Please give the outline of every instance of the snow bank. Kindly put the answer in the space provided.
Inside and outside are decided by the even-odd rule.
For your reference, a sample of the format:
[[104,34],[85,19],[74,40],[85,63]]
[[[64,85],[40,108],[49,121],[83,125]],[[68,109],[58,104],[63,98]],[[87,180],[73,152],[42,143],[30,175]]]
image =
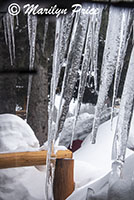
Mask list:
[[[84,109],[88,106],[85,103],[85,107],[83,103],[82,108],[82,113],[79,115],[78,120],[76,124],[75,132],[74,136],[74,140],[83,140],[91,133],[93,122],[94,116],[93,114],[89,114],[88,110],[88,108],[86,113]],[[64,127],[61,133],[60,140],[59,144],[68,147],[70,144],[72,133],[73,126],[74,116],[70,117],[68,117],[65,122]],[[106,107],[102,114],[101,120],[100,122],[101,124],[110,119],[111,109]],[[118,111],[116,108],[114,115],[117,115]]]
[[[117,119],[117,117],[115,117],[113,121],[113,126],[111,130],[111,124],[110,120],[104,123],[99,127],[98,132],[96,144],[91,144],[90,137],[90,135],[88,136],[82,144],[81,148],[74,153],[74,159],[86,162],[95,167],[95,168],[98,167],[102,173],[100,176],[107,172],[111,169],[111,157],[112,147],[114,135]],[[130,135],[134,140],[133,128],[134,130],[134,124],[133,122],[130,131]],[[128,144],[134,147],[134,142],[133,144],[131,139],[131,141],[129,140]],[[131,150],[127,150],[127,156],[131,154]]]
[[[11,200],[15,199],[20,200],[24,199],[27,200],[43,200],[44,198],[44,190],[45,174],[44,172],[40,172],[34,167],[19,167],[21,168],[1,169],[0,172],[0,199],[3,200]],[[34,133],[30,127],[25,121],[18,117],[14,115],[10,114],[1,114],[0,117],[0,151],[1,153],[5,152],[22,151],[30,151],[39,149],[39,143],[34,134]]]
[[[75,167],[75,179],[77,183],[76,187],[80,187],[82,188],[77,188],[74,192],[67,200],[82,200],[86,199],[87,191],[90,186],[91,190],[89,190],[88,199],[95,200],[106,200],[107,196],[109,179],[109,173],[111,170],[111,165],[112,163],[111,158],[112,146],[114,134],[115,129],[117,121],[117,117],[115,117],[113,121],[113,126],[111,131],[111,124],[110,120],[101,125],[98,130],[97,140],[96,144],[91,144],[90,135],[84,141],[81,148],[74,153]],[[120,200],[125,200],[129,199],[132,200],[131,184],[134,184],[132,178],[134,175],[134,154],[132,150],[127,149],[126,154],[126,162],[124,166],[123,173],[123,179],[114,184],[112,190],[115,196],[110,198],[115,200],[118,195]],[[134,132],[133,134],[134,126],[134,116],[131,123],[130,134],[128,142],[128,146],[130,149],[134,149]],[[118,186],[119,190],[115,190]],[[114,195],[110,194],[112,196]]]
[[[119,199],[120,200],[133,200],[134,196],[134,190],[133,192],[134,182],[134,152],[132,155],[127,158],[125,164],[124,163],[124,168],[122,174],[123,179],[120,179],[114,183],[111,187],[111,191],[108,199],[113,200]],[[79,189],[75,190],[75,192],[66,199],[68,200],[85,200],[86,198],[89,200],[107,200],[108,191],[109,181],[110,172],[103,177],[88,184],[84,186]]]
[[0,148],[0,152],[2,152],[19,151],[34,150],[39,148],[39,143],[32,130],[28,124],[23,120],[19,117],[15,115],[9,114],[1,114],[0,117],[0,141],[1,143]]

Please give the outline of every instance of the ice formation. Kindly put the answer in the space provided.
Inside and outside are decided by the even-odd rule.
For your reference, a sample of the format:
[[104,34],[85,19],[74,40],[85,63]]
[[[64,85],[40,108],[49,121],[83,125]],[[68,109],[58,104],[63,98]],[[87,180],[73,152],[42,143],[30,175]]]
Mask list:
[[[33,70],[34,69],[35,53],[36,38],[37,26],[37,16],[28,15],[27,17],[28,19],[28,32],[29,44],[30,48],[29,59],[29,70]],[[32,76],[30,73],[28,80],[28,85],[27,98],[26,113],[26,119],[28,118],[28,114],[29,102],[31,90],[32,82]]]
[[[103,107],[104,107],[105,101],[107,97],[109,89],[113,79],[113,75],[114,75],[117,63],[117,59],[119,56],[119,55],[122,56],[123,61],[124,59],[124,52],[120,55],[120,47],[122,44],[122,49],[125,49],[126,47],[126,43],[122,41],[122,39],[120,36],[122,29],[121,30],[122,22],[122,13],[124,12],[124,8],[120,8],[120,13],[116,7],[111,6],[110,8],[109,15],[108,27],[107,30],[106,39],[103,57],[102,69],[101,74],[101,81],[100,86],[97,103],[95,113],[95,117],[93,125],[92,136],[92,143],[95,143],[96,141],[96,137],[102,111]],[[126,15],[124,14],[126,17],[126,22],[127,20],[127,14],[129,14],[129,10],[126,10]],[[127,24],[124,23],[123,26],[129,26],[129,23]]]
[[5,41],[9,48],[9,52],[11,64],[12,67],[14,65],[15,55],[15,44],[14,29],[14,16],[12,16],[8,13],[7,12],[3,18],[4,32],[5,37]]

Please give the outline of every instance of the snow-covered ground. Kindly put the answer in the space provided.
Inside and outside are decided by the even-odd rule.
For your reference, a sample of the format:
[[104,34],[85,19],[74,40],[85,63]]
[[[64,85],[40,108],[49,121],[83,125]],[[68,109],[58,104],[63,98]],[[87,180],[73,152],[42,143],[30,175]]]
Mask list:
[[[101,197],[106,195],[108,186],[109,172],[111,168],[111,152],[114,130],[116,125],[117,117],[115,117],[113,123],[113,130],[111,130],[111,125],[110,121],[105,122],[99,127],[97,139],[97,144],[91,144],[90,140],[90,136],[83,142],[82,146],[79,150],[74,153],[74,158],[75,162],[74,167],[74,176],[75,184],[76,188],[74,192],[67,200],[85,200],[87,193],[87,188],[92,188],[98,196],[101,195],[97,200],[106,199]],[[19,168],[6,169],[0,170],[0,194],[1,200],[17,199],[18,200],[24,199],[29,200],[43,200],[44,198],[45,171],[40,171],[34,167],[23,167]],[[13,115],[5,114],[0,116],[0,152],[24,151],[39,150],[39,144],[32,130],[25,121],[18,117]],[[133,175],[134,155],[128,156],[134,153],[131,150],[127,149],[127,158],[124,170],[124,176],[122,181],[127,179],[128,184],[127,188],[129,188],[132,182],[131,178]],[[133,129],[134,127],[134,119],[133,117],[130,133],[130,139],[127,145],[133,149],[134,145]],[[124,188],[123,182],[121,182],[123,186]],[[99,189],[102,187],[102,190]],[[83,116],[83,120],[85,119]],[[105,176],[103,175],[108,174]],[[92,198],[95,199],[96,197]]]

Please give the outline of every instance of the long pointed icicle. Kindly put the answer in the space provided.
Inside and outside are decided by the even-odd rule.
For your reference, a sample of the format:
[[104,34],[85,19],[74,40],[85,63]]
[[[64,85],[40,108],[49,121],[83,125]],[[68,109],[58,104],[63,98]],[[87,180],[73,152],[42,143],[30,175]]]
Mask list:
[[113,168],[110,181],[112,182],[113,181],[113,177],[118,179],[119,178],[120,178],[123,165],[125,157],[127,143],[129,135],[130,126],[133,113],[134,101],[134,86],[133,88],[134,82],[134,60],[133,62],[134,54],[134,46],[131,55],[131,57],[129,63],[129,65],[127,73],[123,90],[123,95],[122,93],[120,108],[117,122],[114,140],[113,143],[112,156],[113,164]]
[[127,48],[128,40],[130,36],[128,28],[128,24],[130,24],[130,20],[132,21],[131,19],[130,10],[122,10],[122,18],[120,34],[120,43],[118,55],[117,60],[115,75],[114,86],[113,92],[112,107],[111,118],[111,122],[112,124],[114,113],[114,108],[115,100],[117,95],[118,89],[120,78],[120,77],[122,70],[123,66],[123,62],[126,52]]
[[59,18],[56,23],[55,40],[55,45],[53,59],[53,65],[51,82],[50,95],[50,106],[49,111],[48,128],[48,149],[46,165],[46,172],[45,189],[45,198],[46,200],[50,199],[52,200],[54,199],[53,194],[53,178],[54,174],[55,164],[54,162],[51,162],[51,154],[53,150],[54,140],[54,135],[52,131],[52,119],[54,108],[56,91],[58,82],[58,77],[60,72],[58,62],[59,62],[58,58],[59,48],[60,32],[61,18]]
[[[91,18],[89,21],[87,36],[86,41],[84,52],[84,56],[82,64],[81,74],[80,77],[80,81],[78,90],[78,94],[76,106],[74,119],[73,126],[71,142],[71,146],[70,144],[71,148],[72,146],[75,130],[76,125],[79,114],[82,101],[84,93],[87,80],[87,76],[89,68],[89,63],[91,63],[91,60],[92,58],[95,63],[94,67],[96,67],[97,69],[97,56],[98,42],[100,42],[95,40],[99,40],[98,35],[99,37],[99,33],[101,21],[101,16],[103,7],[101,7],[97,16],[95,15],[91,16]],[[93,51],[94,55],[92,55],[93,57],[91,58],[91,49],[93,49]],[[94,26],[96,26],[97,28],[98,29],[94,30]],[[94,18],[98,19],[98,21],[97,22]],[[96,59],[95,62],[94,59],[95,59]],[[95,32],[94,34],[92,33]],[[94,22],[94,25],[93,24]]]
[[94,22],[94,32],[93,39],[94,37],[93,44],[93,60],[94,76],[94,83],[95,91],[97,91],[97,66],[98,68],[97,63],[98,65],[97,61],[98,63],[98,56],[99,40],[99,33],[101,25],[101,20],[102,16],[103,6],[101,5],[99,9],[99,13],[97,15],[93,15],[94,19],[95,17]]
[[80,79],[80,81],[78,91],[77,103],[76,106],[74,119],[73,126],[72,135],[70,147],[72,148],[72,146],[75,130],[76,125],[80,109],[81,104],[83,97],[84,92],[87,79],[87,74],[89,69],[90,57],[90,46],[91,34],[90,34],[91,32],[90,27],[91,29],[91,25],[90,22],[88,25],[88,29],[86,41],[84,52],[84,56],[82,64]]
[[[30,48],[29,63],[29,70],[33,70],[34,66],[35,56],[35,47],[36,39],[37,23],[37,18],[36,16],[32,16],[28,15],[28,30],[29,44]],[[26,111],[26,120],[28,117],[29,101],[30,97],[32,82],[32,75],[29,75],[28,82],[27,100]]]
[[103,61],[102,65],[101,80],[100,90],[99,91],[97,103],[95,111],[95,116],[93,124],[92,135],[92,143],[94,143],[96,142],[96,138],[98,127],[99,127],[101,114],[105,103],[106,97],[107,97],[109,88],[112,82],[117,60],[119,50],[120,42],[120,32],[121,22],[122,18],[121,11],[123,8],[120,8],[120,13],[118,8],[116,8],[112,6],[110,8],[109,16],[109,20],[106,37],[106,41],[104,51]]
[[32,70],[34,66],[35,54],[35,44],[36,38],[37,22],[37,18],[36,16],[28,15],[28,33],[29,39],[30,51],[29,64],[30,62],[29,67],[29,69]]
[[[67,66],[65,68],[63,80],[61,92],[61,95],[59,107],[57,115],[55,130],[55,134],[54,138],[56,139],[56,135],[57,136],[59,132],[58,130],[59,124],[61,122],[59,122],[62,110],[63,102],[64,102],[63,99],[65,89],[66,85],[67,77],[69,72],[70,66],[71,65],[67,64]],[[71,37],[69,48],[68,53],[67,59],[67,63],[68,63],[68,59],[69,60],[72,53],[74,47],[75,37],[74,37],[76,33],[77,28],[79,19],[79,15],[76,15],[75,18],[73,27]],[[66,39],[67,37],[68,37],[67,35]],[[66,40],[67,43],[67,39]],[[69,28],[68,29],[69,31]],[[66,47],[67,49],[67,46]]]
[[14,31],[14,16],[12,16],[9,14],[7,12],[3,19],[4,29],[5,38],[6,44],[7,44],[9,48],[9,52],[11,64],[11,66],[13,66],[15,57],[15,46]]
[[78,71],[80,66],[81,58],[83,50],[87,27],[88,23],[88,19],[87,16],[81,14],[79,20],[78,26],[76,28],[76,34],[71,37],[74,38],[74,42],[73,49],[69,49],[69,51],[67,65],[72,67],[70,68],[67,76],[66,87],[64,91],[64,97],[65,101],[64,101],[61,113],[60,120],[59,118],[58,132],[61,132],[63,128],[64,123],[69,109],[69,105],[71,101],[75,84],[77,80]]
[[[52,163],[51,160],[51,153],[54,149],[53,150],[55,139],[55,133],[53,136],[52,129],[52,118],[54,107],[56,91],[56,89],[58,85],[60,73],[64,61],[65,53],[67,48],[67,44],[66,43],[68,42],[70,29],[67,27],[70,27],[72,22],[73,21],[67,21],[69,20],[65,18],[67,17],[64,17],[62,18],[57,19],[56,24],[55,40],[55,44],[53,60],[53,72],[51,81],[50,100],[50,110],[49,114],[48,131],[48,145],[47,164],[47,169],[45,187],[46,199],[50,198],[53,199],[53,182],[54,178],[55,164],[54,159]],[[65,23],[70,22],[67,24]]]
[[11,32],[12,46],[13,56],[14,61],[15,59],[15,44],[14,31],[14,16],[11,16],[10,14],[10,20]]

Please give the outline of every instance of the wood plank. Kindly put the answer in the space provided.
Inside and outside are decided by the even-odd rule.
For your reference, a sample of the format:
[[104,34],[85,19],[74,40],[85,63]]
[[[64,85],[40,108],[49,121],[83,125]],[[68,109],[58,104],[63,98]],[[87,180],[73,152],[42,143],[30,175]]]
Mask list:
[[[25,152],[7,153],[0,153],[0,169],[8,168],[19,167],[29,166],[40,165],[45,165],[46,163],[46,161],[47,151],[35,151],[33,152]],[[68,150],[61,150],[57,151],[56,155],[54,154],[50,155],[53,157],[56,157],[57,159],[66,158],[72,158],[72,152]]]

